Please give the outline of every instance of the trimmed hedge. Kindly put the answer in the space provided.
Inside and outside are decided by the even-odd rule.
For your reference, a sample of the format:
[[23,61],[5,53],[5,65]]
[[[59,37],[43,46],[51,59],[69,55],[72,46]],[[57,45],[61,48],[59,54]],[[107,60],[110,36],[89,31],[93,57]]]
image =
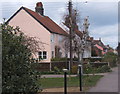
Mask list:
[[109,66],[105,65],[104,65],[100,67],[92,67],[91,65],[88,64],[84,65],[83,70],[83,71],[85,74],[94,73],[102,73],[111,72],[111,70]]

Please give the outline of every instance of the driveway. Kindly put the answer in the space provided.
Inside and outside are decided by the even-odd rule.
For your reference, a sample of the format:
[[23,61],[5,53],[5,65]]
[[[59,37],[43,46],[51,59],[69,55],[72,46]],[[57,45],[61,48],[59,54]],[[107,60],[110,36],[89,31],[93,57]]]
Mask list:
[[100,80],[95,87],[91,88],[88,92],[118,92],[118,68],[113,68],[115,69],[111,69],[114,71],[105,75],[104,76],[104,77],[100,79]]

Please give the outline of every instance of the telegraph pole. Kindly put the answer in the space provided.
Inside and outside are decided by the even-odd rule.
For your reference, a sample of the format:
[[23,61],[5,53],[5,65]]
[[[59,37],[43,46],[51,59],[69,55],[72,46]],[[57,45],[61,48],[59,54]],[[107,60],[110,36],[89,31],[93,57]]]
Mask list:
[[69,37],[70,39],[69,38],[70,42],[70,70],[71,70],[73,63],[73,50],[72,52],[73,48],[72,45],[73,33],[72,20],[72,1],[70,0],[69,3],[68,7],[69,13],[69,23],[70,21],[69,25],[69,29],[70,29],[69,33]]

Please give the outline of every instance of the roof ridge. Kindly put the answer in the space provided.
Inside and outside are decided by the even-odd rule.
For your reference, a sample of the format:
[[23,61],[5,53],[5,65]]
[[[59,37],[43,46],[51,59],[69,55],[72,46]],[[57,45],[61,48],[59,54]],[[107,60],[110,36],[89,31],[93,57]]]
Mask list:
[[[31,14],[39,23],[42,24],[45,28],[47,28],[51,33],[61,34],[61,35],[65,35],[68,34],[56,23],[50,18],[48,16],[43,16],[35,12],[32,10],[31,9],[25,8],[26,11],[29,12],[29,14]],[[56,25],[56,27],[53,26],[53,27],[50,27],[50,25],[52,25],[53,24]],[[55,29],[55,28],[57,29],[58,28],[58,30],[57,31],[56,30],[54,31],[53,29]],[[30,11],[33,12],[33,13],[30,13]],[[35,15],[32,14],[35,13]],[[38,16],[38,17],[35,17],[35,16]],[[39,17],[41,17],[40,19]],[[45,18],[47,18],[47,20]],[[49,21],[51,21],[51,23]],[[59,31],[58,33],[57,31]],[[45,20],[43,21],[43,20]],[[50,20],[48,21],[48,20]],[[62,30],[60,31],[60,30]],[[54,27],[54,28],[53,28]],[[66,34],[65,34],[66,33]]]
[[6,23],[10,23],[9,22],[21,9],[23,9],[31,16],[38,22],[42,25],[44,26],[42,27],[44,27],[51,33],[60,34],[61,35],[65,35],[66,37],[67,33],[67,32],[64,31],[60,26],[47,16],[43,16],[30,9],[23,6],[21,7],[20,8],[14,15],[13,15],[8,19]]

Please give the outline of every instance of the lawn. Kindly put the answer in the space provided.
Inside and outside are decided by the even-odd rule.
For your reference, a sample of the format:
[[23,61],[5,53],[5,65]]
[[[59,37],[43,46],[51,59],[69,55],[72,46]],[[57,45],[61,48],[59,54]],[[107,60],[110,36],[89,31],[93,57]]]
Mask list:
[[[39,82],[37,83],[41,84],[42,88],[53,88],[64,87],[64,78],[43,78],[39,79]],[[83,80],[82,81],[83,87],[90,87],[96,85],[96,82],[102,77],[104,76],[96,75],[92,76],[94,75],[91,76],[86,76],[82,77]],[[79,85],[79,77],[68,77],[67,80],[67,86],[70,87],[78,87]]]

